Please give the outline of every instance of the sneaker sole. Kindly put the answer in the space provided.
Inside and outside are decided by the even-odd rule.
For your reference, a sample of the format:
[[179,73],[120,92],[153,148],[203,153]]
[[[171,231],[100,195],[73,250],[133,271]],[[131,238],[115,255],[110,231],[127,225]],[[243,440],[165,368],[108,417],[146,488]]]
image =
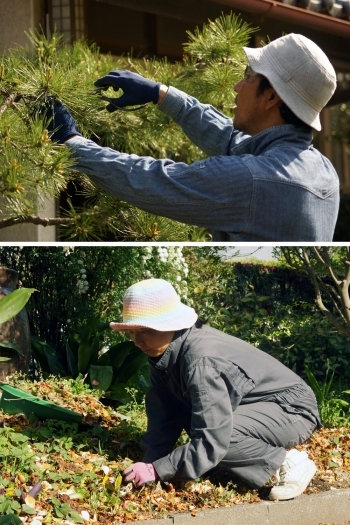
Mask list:
[[303,484],[293,490],[287,491],[286,495],[281,491],[280,495],[273,492],[275,488],[277,489],[279,487],[274,487],[270,490],[269,499],[274,501],[281,500],[279,501],[285,500],[292,499],[302,494],[309,484],[314,476],[317,470],[317,468],[315,464],[312,460],[308,459],[308,475],[306,479]]

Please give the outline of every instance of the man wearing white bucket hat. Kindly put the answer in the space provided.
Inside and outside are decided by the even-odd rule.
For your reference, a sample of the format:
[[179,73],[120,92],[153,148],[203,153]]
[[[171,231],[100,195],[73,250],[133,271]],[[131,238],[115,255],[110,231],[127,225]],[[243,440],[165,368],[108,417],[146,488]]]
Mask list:
[[116,98],[101,97],[109,102],[106,109],[111,112],[127,106],[153,102],[179,125],[191,140],[208,155],[207,159],[188,164],[167,159],[160,160],[122,153],[103,147],[81,137],[72,118],[63,105],[55,106],[55,118],[48,124],[51,130],[61,126],[51,137],[66,144],[76,152],[77,162],[74,168],[85,173],[98,185],[118,199],[124,200],[149,212],[210,229],[213,241],[294,241],[332,242],[339,206],[339,183],[337,175],[329,160],[312,146],[312,130],[321,130],[320,113],[336,89],[336,74],[328,58],[316,44],[302,35],[291,34],[282,37],[261,48],[243,48],[249,62],[243,79],[234,86],[237,95],[234,120],[174,87],[168,87],[128,71],[113,71],[96,81],[95,85],[101,90],[111,87],[123,90],[123,96]]
[[[135,343],[149,358],[151,385],[146,395],[147,430],[141,441],[144,454],[142,461],[134,463],[123,472],[124,481],[133,481],[137,487],[155,481],[185,481],[202,476],[215,467],[222,468],[254,488],[262,487],[275,473],[277,482],[268,496],[273,500],[284,500],[293,498],[303,493],[316,471],[316,467],[305,452],[298,451],[295,446],[305,441],[320,424],[316,400],[312,391],[300,377],[269,355],[239,339],[204,325],[193,309],[183,304],[170,283],[161,279],[150,279],[139,282],[127,289],[123,302],[123,323],[110,322],[111,329],[127,332]],[[191,440],[183,446],[174,447],[184,428]]]

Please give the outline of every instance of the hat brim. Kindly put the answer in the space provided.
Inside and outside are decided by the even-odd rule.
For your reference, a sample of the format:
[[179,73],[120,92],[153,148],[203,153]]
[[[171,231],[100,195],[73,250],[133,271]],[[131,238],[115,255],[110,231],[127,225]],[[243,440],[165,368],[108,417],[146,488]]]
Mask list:
[[120,323],[111,321],[110,326],[113,330],[122,331],[134,330],[148,328],[159,331],[175,331],[190,328],[198,320],[198,316],[194,309],[182,303],[180,303],[175,316],[159,320],[157,319],[134,319],[129,322],[124,322]]
[[148,326],[139,324],[123,323],[111,322],[109,326],[114,330],[117,331],[122,331],[133,330],[143,328],[151,328]]

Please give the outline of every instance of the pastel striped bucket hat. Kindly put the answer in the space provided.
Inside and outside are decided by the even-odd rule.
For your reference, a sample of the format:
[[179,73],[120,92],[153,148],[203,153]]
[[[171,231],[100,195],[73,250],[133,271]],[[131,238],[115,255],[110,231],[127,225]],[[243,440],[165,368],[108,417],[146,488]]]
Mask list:
[[196,321],[198,317],[194,309],[182,303],[180,298],[171,284],[165,280],[161,279],[148,279],[139,282],[133,285],[126,290],[123,300],[123,323],[111,322],[110,327],[115,330],[120,331],[142,328],[150,328],[160,331],[173,331],[191,327]]

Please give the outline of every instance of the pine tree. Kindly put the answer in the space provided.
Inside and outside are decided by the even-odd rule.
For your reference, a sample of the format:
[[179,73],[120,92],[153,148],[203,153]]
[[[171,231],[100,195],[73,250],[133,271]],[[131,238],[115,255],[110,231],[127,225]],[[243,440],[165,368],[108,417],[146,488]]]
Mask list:
[[[196,97],[202,102],[212,104],[227,115],[232,115],[234,100],[233,86],[240,78],[244,68],[245,58],[242,46],[247,45],[253,29],[236,16],[232,14],[209,22],[193,33],[188,32],[188,41],[184,46],[184,56],[182,61],[171,63],[165,58],[137,60],[129,57],[118,58],[101,54],[96,46],[79,41],[72,46],[64,45],[59,34],[55,34],[49,39],[35,31],[28,35],[32,44],[26,48],[15,48],[0,56],[0,194],[2,202],[0,221],[0,228],[23,223],[59,225],[61,238],[73,241],[101,240],[107,235],[117,241],[168,241],[209,240],[208,233],[204,230],[152,215],[111,197],[94,186],[86,176],[69,169],[72,163],[70,150],[52,142],[40,117],[32,118],[36,108],[49,96],[59,99],[66,105],[76,121],[82,134],[100,144],[124,152],[188,162],[203,158],[203,154],[187,139],[177,125],[150,104],[138,111],[120,111],[110,114],[104,110],[105,103],[93,93],[94,81],[113,69],[131,69],[142,75],[183,90]],[[38,196],[58,197],[69,185],[75,184],[84,195],[84,203],[80,208],[71,204],[57,218],[43,219],[38,216]]]

